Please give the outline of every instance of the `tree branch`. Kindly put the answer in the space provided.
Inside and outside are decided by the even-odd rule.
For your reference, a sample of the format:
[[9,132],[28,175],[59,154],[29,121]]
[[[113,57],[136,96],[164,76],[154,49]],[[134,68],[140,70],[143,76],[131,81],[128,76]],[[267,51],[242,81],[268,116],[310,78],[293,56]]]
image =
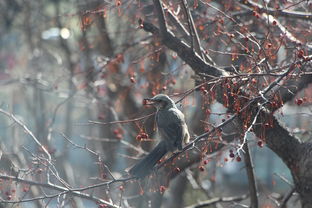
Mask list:
[[244,158],[245,164],[248,180],[249,189],[250,197],[250,207],[253,208],[258,208],[258,199],[257,186],[255,178],[254,169],[252,158],[249,149],[249,144],[247,141],[244,145],[244,149],[245,153]]
[[0,109],[0,113],[1,113],[12,119],[15,122],[21,127],[23,128],[23,129],[32,139],[43,151],[46,155],[47,156],[47,160],[50,164],[51,162],[51,156],[50,154],[44,145],[43,146],[40,142],[32,132],[28,128],[22,121],[17,118],[12,114],[2,109]]
[[194,205],[188,206],[185,208],[200,208],[207,207],[213,205],[217,203],[224,202],[232,202],[241,201],[247,198],[249,196],[247,195],[241,195],[243,196],[227,197],[218,197],[207,200]]
[[161,0],[153,0],[157,13],[158,20],[160,29],[160,37],[161,35],[162,39],[165,39],[166,37],[167,31],[166,20],[165,22],[164,11],[162,5]]
[[281,205],[280,203],[279,208],[286,208],[286,205],[288,201],[291,197],[293,194],[295,190],[295,188],[292,188],[284,197],[282,200]]
[[191,47],[193,50],[193,46],[195,50],[194,51],[196,54],[197,52],[199,56],[204,59],[205,58],[202,53],[201,48],[201,46],[197,31],[194,23],[193,18],[188,8],[187,1],[185,0],[181,0],[182,7],[183,9],[188,23],[190,35],[191,35]]
[[[187,63],[194,71],[196,73],[201,73],[208,74],[215,77],[223,76],[227,75],[227,71],[226,73],[223,69],[218,68],[207,63],[192,50],[191,47],[168,31],[165,35],[166,39],[163,39],[162,42],[169,48],[177,53],[181,59]],[[152,24],[141,20],[139,20],[140,25],[142,25],[144,30],[153,34],[157,36],[161,36],[160,35],[159,29]]]
[[[168,8],[166,8],[167,10],[168,17],[170,21],[176,28],[179,34],[180,32],[181,34],[183,39],[189,44],[192,40],[192,37],[191,39],[190,34],[184,26],[178,19],[174,13]],[[209,64],[216,65],[212,59],[208,54],[202,52],[205,50],[205,49],[201,47],[201,49],[200,47],[201,53],[204,57],[205,61],[207,61]]]
[[261,13],[266,13],[271,15],[278,16],[288,17],[300,19],[305,20],[312,20],[312,15],[309,13],[302,12],[298,11],[292,11],[285,9],[275,9],[267,7],[266,8],[259,4],[255,2],[253,2],[249,0],[240,0],[240,3],[244,5],[248,6],[249,9],[253,11],[255,6],[258,10]]
[[[58,196],[67,194],[87,199],[92,201],[101,203],[114,208],[118,208],[119,206],[104,200],[88,194],[82,192],[80,192],[91,188],[95,188],[99,186],[93,186],[88,188],[78,189],[70,189],[59,186],[55,184],[47,183],[42,183],[24,179],[19,177],[8,176],[3,174],[0,174],[0,179],[14,181],[27,184],[29,185],[38,186],[58,191],[59,191],[61,192],[57,194],[39,197],[32,199],[32,201],[41,199],[58,197]],[[5,201],[6,204],[7,203],[14,203],[27,202],[30,200],[25,200],[13,201]],[[4,201],[0,201],[0,202],[4,202]]]

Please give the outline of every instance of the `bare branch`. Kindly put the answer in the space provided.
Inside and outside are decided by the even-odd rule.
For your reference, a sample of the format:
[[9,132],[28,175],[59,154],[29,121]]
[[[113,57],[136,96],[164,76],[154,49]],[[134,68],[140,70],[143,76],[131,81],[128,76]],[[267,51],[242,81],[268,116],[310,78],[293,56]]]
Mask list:
[[247,195],[241,195],[243,196],[227,197],[218,197],[207,200],[194,205],[188,206],[185,208],[200,208],[207,207],[213,205],[217,203],[224,202],[232,202],[241,201],[247,198],[249,196]]
[[153,0],[157,13],[159,23],[160,31],[160,36],[164,39],[166,38],[167,30],[166,21],[164,15],[164,11],[162,5],[161,0]]
[[[275,9],[267,7],[265,8],[261,5],[255,2],[248,0],[240,0],[240,3],[249,7],[250,10],[254,10],[254,6],[258,8],[260,13],[266,13],[272,15],[295,18],[305,20],[312,20],[312,14],[298,11],[292,11],[285,9]],[[304,2],[303,0],[302,2]]]
[[285,37],[289,39],[292,42],[299,45],[303,45],[307,47],[311,50],[312,49],[312,45],[303,43],[303,42],[296,38],[292,33],[287,30],[287,28],[282,25],[275,17],[271,15],[266,15],[268,14],[264,13],[261,15],[261,19],[263,19],[265,23],[269,24],[273,24],[273,21],[279,29],[280,29],[281,33],[285,35]]
[[[173,23],[173,25],[177,27],[178,32],[182,34],[182,38],[183,38],[188,42],[186,43],[190,43],[192,39],[191,40],[190,34],[184,26],[179,20],[173,12],[168,8],[166,8],[167,10],[169,20]],[[212,59],[208,54],[202,52],[205,50],[203,47],[200,48],[202,56],[204,56],[205,62],[206,60],[209,64],[216,65]]]
[[[80,189],[70,189],[59,186],[55,184],[49,183],[50,184],[37,182],[36,181],[28,180],[18,177],[9,176],[2,174],[0,174],[0,179],[14,181],[34,186],[38,186],[51,189],[54,190],[59,191],[61,192],[53,195],[46,195],[41,197],[37,197],[32,199],[30,199],[31,201],[36,200],[47,198],[53,198],[58,197],[58,196],[67,194],[80,197],[83,198],[96,202],[102,203],[110,207],[116,208],[120,207],[116,205],[102,199],[96,197],[89,194],[83,193],[82,191],[94,188],[99,187],[98,185],[91,186]],[[11,203],[28,202],[29,200],[23,199],[25,200],[11,201],[0,201],[0,202]],[[108,184],[104,184],[105,187]]]
[[51,162],[51,156],[50,154],[44,145],[42,145],[38,139],[35,136],[32,132],[22,121],[17,118],[12,114],[0,108],[0,113],[4,114],[5,115],[15,121],[19,126],[23,128],[23,129],[34,141],[43,151],[47,156],[48,158],[48,162]]
[[[181,59],[191,66],[195,73],[203,73],[208,74],[212,76],[218,77],[220,76],[227,75],[227,71],[226,73],[223,69],[218,68],[207,63],[200,57],[196,54],[194,52],[189,45],[188,45],[175,36],[170,32],[168,31],[166,34],[166,39],[162,40],[165,45],[177,53]],[[140,23],[145,31],[150,32],[157,36],[160,36],[159,29],[152,24],[144,21],[140,20],[139,24]]]
[[182,7],[184,11],[188,24],[191,37],[191,47],[193,50],[193,46],[195,50],[194,52],[199,54],[198,55],[202,58],[205,59],[201,50],[201,46],[198,34],[196,28],[195,24],[194,23],[192,15],[188,7],[187,1],[185,0],[181,0]]
[[[92,120],[88,121],[88,124],[95,124],[102,125],[117,124],[129,123],[139,121],[145,119],[154,115],[155,113],[156,112],[149,114],[138,118],[126,120],[115,121],[107,122],[91,121]],[[84,124],[79,124],[82,125]]]

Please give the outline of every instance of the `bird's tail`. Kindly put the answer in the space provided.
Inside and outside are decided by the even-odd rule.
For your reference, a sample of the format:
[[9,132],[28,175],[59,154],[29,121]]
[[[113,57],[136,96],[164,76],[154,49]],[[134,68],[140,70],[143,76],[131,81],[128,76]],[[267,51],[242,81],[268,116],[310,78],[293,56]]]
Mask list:
[[132,167],[129,171],[129,173],[133,176],[141,178],[149,174],[150,172],[156,164],[167,152],[166,143],[165,141],[161,141],[148,155]]

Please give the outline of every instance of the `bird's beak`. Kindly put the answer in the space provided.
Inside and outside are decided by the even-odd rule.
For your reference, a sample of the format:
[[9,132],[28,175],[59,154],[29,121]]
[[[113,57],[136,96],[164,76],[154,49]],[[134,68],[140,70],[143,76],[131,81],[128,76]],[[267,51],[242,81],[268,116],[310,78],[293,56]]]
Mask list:
[[145,98],[143,101],[144,105],[153,105],[154,104],[154,100],[150,98]]
[[153,105],[153,102],[151,98],[144,98],[143,101],[144,105]]

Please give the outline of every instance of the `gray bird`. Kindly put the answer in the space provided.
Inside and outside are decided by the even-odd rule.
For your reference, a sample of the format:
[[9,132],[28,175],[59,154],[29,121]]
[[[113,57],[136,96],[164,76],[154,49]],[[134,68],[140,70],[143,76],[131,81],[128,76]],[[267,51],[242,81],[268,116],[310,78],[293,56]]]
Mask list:
[[136,177],[143,177],[149,174],[158,161],[168,152],[173,152],[177,150],[182,150],[182,143],[184,144],[188,143],[190,138],[188,130],[183,113],[177,108],[173,100],[170,99],[167,95],[163,94],[159,94],[150,99],[146,99],[149,103],[146,104],[154,105],[157,109],[156,116],[156,123],[158,131],[162,140],[146,157],[132,167],[129,171],[130,174]]

